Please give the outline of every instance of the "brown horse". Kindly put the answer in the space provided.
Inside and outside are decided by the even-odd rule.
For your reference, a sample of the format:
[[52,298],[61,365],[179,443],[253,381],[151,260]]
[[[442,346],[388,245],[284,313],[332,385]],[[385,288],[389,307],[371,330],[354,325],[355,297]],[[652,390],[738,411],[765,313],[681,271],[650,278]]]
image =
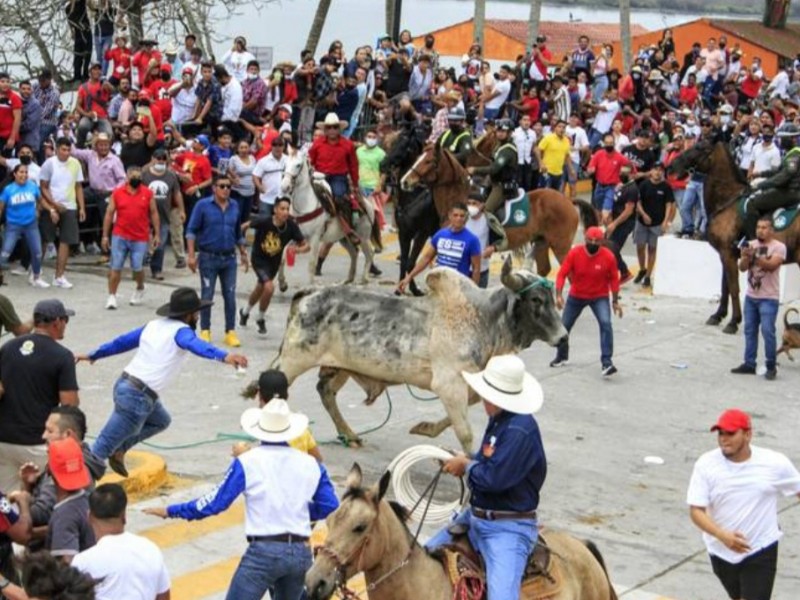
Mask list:
[[[718,325],[727,317],[729,296],[732,304],[732,317],[723,331],[730,334],[736,333],[742,320],[740,298],[739,275],[736,243],[742,236],[743,221],[739,214],[738,201],[743,192],[747,191],[747,184],[741,177],[726,144],[701,141],[681,155],[670,164],[670,171],[680,177],[694,171],[707,175],[704,187],[704,203],[708,217],[708,241],[720,256],[723,272],[720,301],[717,311],[707,321],[708,325]],[[775,236],[787,246],[787,263],[800,263],[800,220],[796,221],[788,228]]]
[[[391,474],[385,473],[378,484],[368,489],[362,488],[362,472],[356,463],[347,478],[347,490],[339,508],[327,518],[328,535],[326,543],[320,549],[311,568],[306,575],[306,589],[311,600],[327,600],[337,591],[343,591],[346,581],[360,572],[364,573],[370,600],[452,600],[454,590],[449,576],[439,561],[430,555],[417,543],[405,524],[405,510],[383,499]],[[584,543],[565,533],[551,532],[546,535],[552,558],[563,578],[559,592],[547,597],[551,600],[616,600],[617,596],[611,584],[600,554],[592,543]],[[522,600],[528,598],[523,587]],[[352,597],[345,592],[341,597]]]
[[[578,199],[571,201],[557,190],[539,189],[528,193],[530,207],[529,220],[524,226],[506,228],[506,233],[510,250],[516,250],[531,242],[535,245],[533,251],[538,274],[546,278],[551,268],[549,253],[551,249],[561,263],[572,246],[578,226],[579,218],[572,205],[579,207],[580,220],[585,228],[597,225],[597,214],[589,203]],[[401,180],[401,186],[407,190],[421,184],[427,185],[431,188],[437,212],[443,221],[454,202],[466,202],[468,188],[468,174],[449,151],[430,145]]]

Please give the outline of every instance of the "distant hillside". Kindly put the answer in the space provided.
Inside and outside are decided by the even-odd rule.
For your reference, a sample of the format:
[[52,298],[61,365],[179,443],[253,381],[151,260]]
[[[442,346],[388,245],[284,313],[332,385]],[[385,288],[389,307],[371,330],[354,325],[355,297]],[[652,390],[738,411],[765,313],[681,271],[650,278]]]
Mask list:
[[[716,16],[733,15],[762,15],[764,7],[764,0],[631,0],[632,9],[659,11],[667,13],[690,13],[699,15],[712,15]],[[545,3],[560,6],[587,6],[614,9],[619,7],[619,0],[560,0]],[[791,6],[790,13],[791,17],[800,17],[800,2],[796,1]],[[528,3],[530,0],[511,0],[511,1]]]

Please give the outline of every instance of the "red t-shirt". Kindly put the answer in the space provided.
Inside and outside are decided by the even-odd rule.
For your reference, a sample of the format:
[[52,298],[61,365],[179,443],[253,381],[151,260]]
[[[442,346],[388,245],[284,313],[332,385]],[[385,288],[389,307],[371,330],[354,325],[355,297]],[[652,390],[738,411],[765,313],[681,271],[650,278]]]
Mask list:
[[[163,142],[165,138],[163,127],[163,117],[158,105],[154,101],[150,106],[150,111],[155,125],[157,140]],[[150,125],[150,118],[146,115],[137,115],[137,120],[142,123],[146,135],[149,131]]]
[[113,71],[111,76],[118,80],[124,77],[131,77],[131,63],[132,57],[130,48],[122,48],[117,46],[110,49],[105,52],[105,60],[113,63]]
[[182,191],[185,192],[189,187],[198,185],[212,178],[212,169],[211,164],[207,156],[190,151],[186,151],[175,158],[175,170],[191,174],[192,179],[191,183],[182,183]]
[[354,146],[351,141],[341,136],[337,143],[330,143],[326,137],[317,138],[313,143],[308,154],[311,163],[316,170],[327,175],[345,175],[349,173],[354,186],[358,185],[359,168]]
[[740,83],[740,89],[742,93],[749,98],[753,99],[757,97],[760,91],[762,84],[762,80],[754,77],[750,74]]
[[96,112],[98,118],[108,119],[107,109],[110,98],[110,92],[103,88],[102,82],[94,82],[88,81],[80,85],[78,92],[78,101],[81,108],[85,111],[92,111]]
[[16,92],[10,91],[4,96],[0,96],[0,138],[8,138],[12,133],[14,118],[14,110],[22,110],[22,101],[20,96]]
[[696,86],[680,86],[679,100],[680,104],[685,104],[689,106],[693,106],[697,100],[699,95],[698,91]]
[[[682,190],[686,188],[689,180],[688,175],[681,179],[674,175],[668,173],[666,179],[668,183],[673,190]],[[683,152],[677,150],[668,151],[664,162],[666,168]]]
[[630,161],[620,153],[616,151],[610,153],[603,149],[595,152],[592,156],[588,166],[591,170],[594,167],[597,183],[603,185],[615,185],[620,183],[620,171],[622,167],[631,165]]
[[601,246],[595,255],[589,255],[584,245],[572,247],[568,253],[558,272],[556,283],[556,288],[562,291],[567,277],[571,277],[571,284],[569,295],[579,299],[589,300],[608,297],[609,292],[619,292],[619,273],[613,252],[607,248]]
[[113,235],[123,238],[129,241],[144,242],[149,241],[151,223],[150,222],[150,205],[153,198],[153,192],[145,185],[140,185],[132,194],[129,190],[126,182],[112,192],[112,196],[116,209],[116,218],[113,229]]
[[161,64],[162,58],[161,53],[156,50],[149,52],[142,50],[133,55],[132,65],[136,67],[138,72],[138,83],[139,87],[143,86],[145,78],[149,70],[149,64],[152,58],[156,60],[157,64]]
[[522,99],[523,110],[522,112],[530,117],[531,121],[531,124],[538,122],[540,114],[540,101],[536,98],[532,98],[529,96],[527,96]]
[[270,126],[270,127],[262,129],[261,140],[261,145],[255,156],[257,160],[259,160],[271,152],[271,142],[280,135],[279,131]]
[[152,105],[157,106],[160,112],[163,121],[167,121],[171,118],[172,102],[168,92],[170,87],[179,82],[172,80],[165,82],[162,80],[152,82],[148,88],[153,97]]

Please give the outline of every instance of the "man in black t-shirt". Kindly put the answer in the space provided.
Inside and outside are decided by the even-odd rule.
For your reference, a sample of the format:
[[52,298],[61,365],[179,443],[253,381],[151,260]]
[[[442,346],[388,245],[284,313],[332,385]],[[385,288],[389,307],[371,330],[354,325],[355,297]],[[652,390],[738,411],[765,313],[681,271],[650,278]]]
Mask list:
[[265,315],[274,291],[274,280],[279,270],[284,249],[293,241],[297,246],[291,250],[296,253],[307,253],[310,248],[299,227],[289,216],[291,200],[287,197],[279,197],[275,202],[272,216],[253,217],[249,224],[255,231],[255,235],[251,257],[252,266],[258,282],[249,297],[247,307],[240,309],[240,326],[245,327],[252,309],[258,302],[259,310],[256,322],[259,334],[266,334]]
[[671,188],[664,178],[664,166],[660,163],[656,163],[651,170],[649,179],[642,181],[639,186],[639,202],[636,209],[637,217],[633,236],[634,242],[637,247],[637,255],[640,271],[646,274],[640,279],[643,287],[651,287],[651,276],[655,264],[657,243],[658,237],[669,231],[675,215],[675,204],[673,192]]
[[0,402],[0,490],[9,491],[19,488],[18,469],[30,461],[43,470],[47,463],[47,450],[42,438],[46,422],[52,409],[59,404],[78,405],[79,401],[74,358],[72,352],[57,342],[63,338],[69,318],[74,312],[65,308],[61,301],[54,299],[41,301],[35,305],[33,319],[34,329],[32,333],[12,339],[0,348],[0,379],[3,393]]
[[157,143],[156,131],[154,127],[150,127],[146,137],[143,125],[138,121],[131,124],[128,133],[128,139],[123,142],[120,153],[120,158],[126,170],[132,166],[144,167],[150,162]]
[[159,216],[160,227],[159,236],[159,247],[153,252],[150,262],[150,267],[153,278],[160,280],[164,279],[162,274],[163,268],[165,246],[169,240],[172,221],[171,216],[172,208],[178,208],[183,212],[183,199],[181,193],[180,182],[176,174],[169,167],[169,157],[166,149],[160,148],[153,153],[153,160],[148,168],[144,169],[142,173],[142,181],[153,193],[156,203]]
[[659,159],[658,153],[652,146],[652,139],[651,134],[648,130],[640,129],[636,133],[636,138],[634,143],[622,149],[621,153],[633,164],[636,170],[634,178],[640,183],[648,178],[650,171]]
[[639,190],[635,181],[631,180],[631,167],[622,167],[620,174],[621,184],[615,189],[611,215],[611,221],[607,227],[606,237],[614,243],[614,251],[620,273],[620,286],[633,278],[621,254],[622,249],[629,235],[633,232],[636,220],[635,213],[637,204],[639,200]]

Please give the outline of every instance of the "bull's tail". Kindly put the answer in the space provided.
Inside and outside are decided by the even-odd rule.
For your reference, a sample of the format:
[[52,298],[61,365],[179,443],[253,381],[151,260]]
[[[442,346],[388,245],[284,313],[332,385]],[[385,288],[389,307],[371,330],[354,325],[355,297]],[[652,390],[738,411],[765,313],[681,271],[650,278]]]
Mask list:
[[607,578],[610,591],[609,600],[618,600],[618,597],[611,582],[603,557],[595,543],[590,540],[585,540],[584,543],[591,554],[597,561],[601,567]]
[[591,204],[583,200],[575,198],[572,201],[575,206],[579,209],[580,216],[583,227],[586,229],[590,227],[599,225],[599,219],[597,213]]
[[[371,240],[373,244],[378,252],[383,252],[383,245],[381,235],[381,231],[379,221],[376,214],[375,218],[373,218],[371,226]],[[378,210],[377,206],[375,210]]]
[[791,325],[789,321],[789,315],[790,313],[794,313],[800,315],[800,311],[799,310],[793,307],[788,309],[787,309],[784,314],[784,328],[787,329],[791,328]]

